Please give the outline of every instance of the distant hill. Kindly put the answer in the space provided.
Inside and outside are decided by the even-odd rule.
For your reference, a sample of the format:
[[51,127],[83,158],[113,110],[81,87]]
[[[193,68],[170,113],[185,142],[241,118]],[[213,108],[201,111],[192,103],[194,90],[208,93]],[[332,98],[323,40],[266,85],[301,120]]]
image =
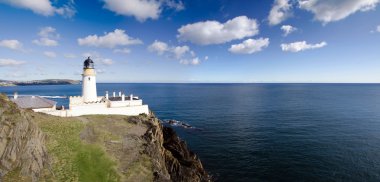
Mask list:
[[34,85],[65,85],[76,84],[80,84],[80,82],[79,80],[61,79],[46,79],[44,80],[40,80],[22,81],[16,81],[4,80],[0,80],[0,86],[17,86]]

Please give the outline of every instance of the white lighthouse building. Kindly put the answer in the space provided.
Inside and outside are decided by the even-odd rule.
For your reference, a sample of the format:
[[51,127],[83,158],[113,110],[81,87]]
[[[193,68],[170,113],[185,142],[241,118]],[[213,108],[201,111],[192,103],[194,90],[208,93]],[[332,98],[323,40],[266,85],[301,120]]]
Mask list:
[[97,97],[96,78],[96,73],[94,67],[94,62],[88,57],[84,62],[83,72],[82,77],[82,93],[83,101],[86,103],[92,102],[96,102],[97,101]]
[[93,61],[88,57],[84,62],[82,78],[82,96],[69,96],[69,109],[63,110],[58,110],[40,111],[49,114],[64,117],[68,117],[86,115],[122,115],[133,116],[143,114],[150,115],[149,109],[148,105],[143,104],[143,101],[138,97],[131,94],[127,95],[120,91],[117,95],[115,90],[111,96],[106,91],[104,96],[97,96],[96,73]]

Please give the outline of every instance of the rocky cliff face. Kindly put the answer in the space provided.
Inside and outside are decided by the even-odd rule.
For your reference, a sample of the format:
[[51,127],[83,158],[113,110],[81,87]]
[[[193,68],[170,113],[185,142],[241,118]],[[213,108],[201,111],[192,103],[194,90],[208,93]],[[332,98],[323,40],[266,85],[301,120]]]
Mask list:
[[48,159],[47,152],[45,146],[45,136],[37,126],[36,124],[31,121],[31,117],[26,113],[18,109],[16,105],[8,101],[7,97],[0,95],[0,167],[0,176],[3,177],[8,174],[8,172],[16,170],[21,172],[20,174],[29,178],[29,181],[37,181]]
[[[69,118],[61,118],[19,109],[5,96],[0,94],[0,181],[97,181],[147,181],[168,182],[172,181],[179,182],[211,181],[197,156],[187,148],[187,144],[177,136],[173,129],[162,126],[158,118],[145,116],[132,117],[99,115]],[[111,173],[114,178],[109,178]],[[101,172],[104,176],[98,176]],[[99,168],[95,166],[104,166]]]
[[176,134],[172,128],[162,126],[159,122],[157,118],[153,118],[150,123],[152,125],[145,135],[148,144],[145,151],[148,154],[152,157],[153,161],[154,181],[187,181],[191,182],[196,181],[211,181],[210,177],[204,169],[201,162],[196,155],[188,149],[186,143],[179,138]]

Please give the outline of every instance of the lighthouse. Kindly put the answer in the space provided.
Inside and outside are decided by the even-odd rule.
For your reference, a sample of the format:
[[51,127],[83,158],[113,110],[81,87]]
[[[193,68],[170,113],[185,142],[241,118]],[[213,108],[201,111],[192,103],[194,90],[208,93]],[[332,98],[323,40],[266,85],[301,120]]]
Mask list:
[[83,72],[82,77],[82,93],[83,101],[86,102],[96,102],[97,100],[96,78],[96,75],[94,67],[94,62],[88,57],[84,62]]

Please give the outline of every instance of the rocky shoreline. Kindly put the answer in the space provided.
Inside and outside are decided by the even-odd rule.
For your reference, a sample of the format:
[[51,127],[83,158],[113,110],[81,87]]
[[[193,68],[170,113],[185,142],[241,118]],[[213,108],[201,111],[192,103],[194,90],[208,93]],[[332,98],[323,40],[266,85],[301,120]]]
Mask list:
[[[80,181],[92,174],[82,174],[81,165],[75,164],[79,158],[67,159],[72,156],[83,156],[83,150],[88,146],[96,151],[104,154],[103,161],[111,160],[109,169],[113,171],[111,181],[133,181],[137,179],[144,179],[148,181],[166,182],[173,181],[212,181],[196,154],[189,150],[185,142],[179,138],[172,128],[163,126],[158,118],[145,116],[130,117],[120,116],[93,116],[73,118],[61,118],[18,109],[16,105],[10,102],[6,96],[0,94],[0,181],[52,181],[60,181],[68,178],[72,181]],[[72,148],[73,144],[83,146],[78,149]],[[98,164],[102,160],[96,159],[93,164]],[[71,144],[70,138],[75,139],[75,143]],[[79,131],[74,135],[70,130]],[[59,142],[65,142],[65,145],[60,145]],[[77,166],[75,169],[69,166]],[[84,172],[92,170],[88,169]]]
[[205,171],[201,162],[197,155],[188,149],[186,142],[180,139],[172,128],[166,127],[159,123],[158,119],[155,117],[152,125],[145,135],[145,137],[149,143],[145,151],[154,159],[155,159],[153,164],[155,170],[154,175],[154,181],[211,181],[210,175]]

